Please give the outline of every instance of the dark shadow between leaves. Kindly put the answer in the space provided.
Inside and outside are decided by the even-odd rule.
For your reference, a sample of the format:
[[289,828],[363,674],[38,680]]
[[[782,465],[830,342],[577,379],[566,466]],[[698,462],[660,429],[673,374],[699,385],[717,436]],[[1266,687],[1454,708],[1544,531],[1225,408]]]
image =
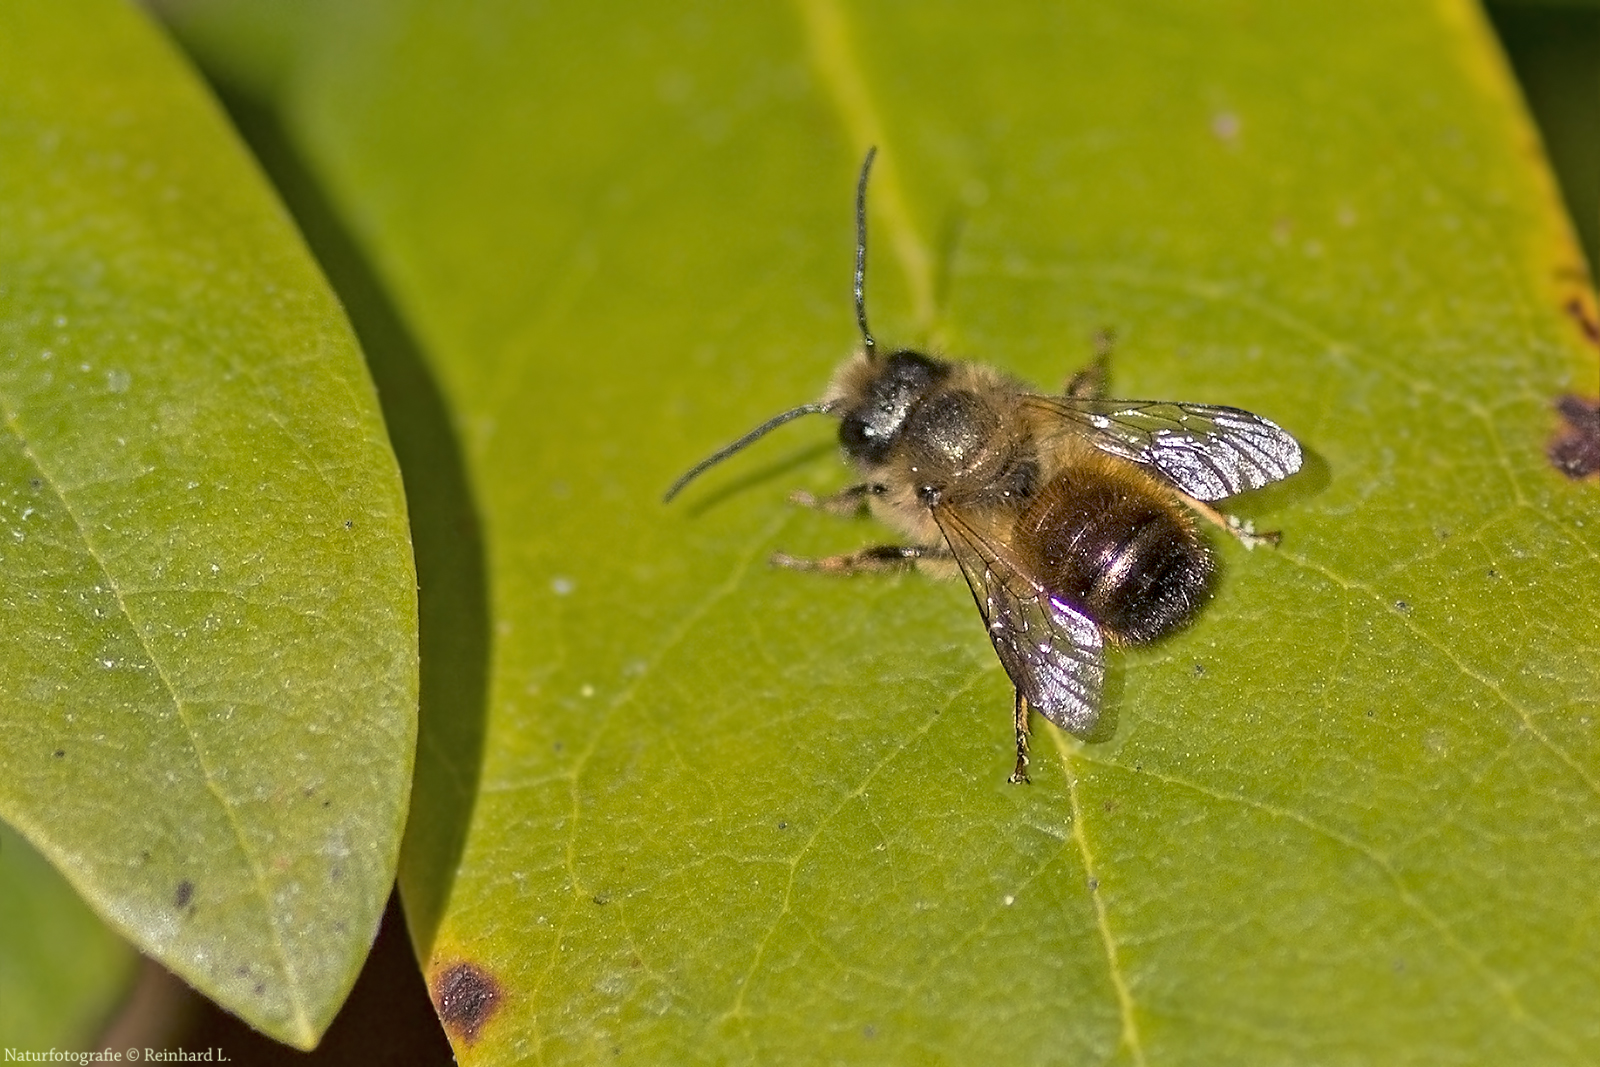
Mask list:
[[287,205],[345,307],[373,375],[406,492],[419,588],[420,710],[417,760],[401,860],[401,884],[405,915],[413,945],[425,961],[453,883],[478,790],[485,734],[489,635],[487,583],[481,521],[447,405],[419,347],[364,254],[268,108],[213,82],[220,99]]

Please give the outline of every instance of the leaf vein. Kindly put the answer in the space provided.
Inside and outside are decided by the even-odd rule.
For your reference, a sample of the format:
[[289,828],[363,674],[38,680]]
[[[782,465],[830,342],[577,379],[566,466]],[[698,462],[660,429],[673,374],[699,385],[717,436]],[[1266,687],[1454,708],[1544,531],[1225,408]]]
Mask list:
[[78,533],[85,553],[104,577],[119,610],[156,674],[176,711],[209,793],[216,799],[234,835],[236,845],[250,869],[272,937],[272,949],[277,956],[286,984],[296,1026],[301,1035],[311,1036],[317,1031],[310,1017],[299,976],[288,951],[266,877],[264,864],[250,844],[236,809],[221,788],[218,777],[201,744],[190,714],[190,709],[151,644],[149,634],[130,609],[121,583],[117,580],[89,532],[89,527],[74,507],[59,478],[47,468],[31,445],[20,423],[19,412],[8,396],[0,396],[7,428],[17,442],[19,449],[38,473],[43,484],[48,485]]

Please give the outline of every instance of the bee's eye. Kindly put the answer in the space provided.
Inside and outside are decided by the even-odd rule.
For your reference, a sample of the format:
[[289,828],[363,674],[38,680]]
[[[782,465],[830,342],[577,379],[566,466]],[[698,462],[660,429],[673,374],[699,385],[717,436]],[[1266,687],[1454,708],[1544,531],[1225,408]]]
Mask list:
[[879,433],[864,415],[858,411],[849,413],[842,419],[839,430],[839,439],[846,454],[855,460],[870,464],[880,464],[887,458],[893,437]]
[[840,441],[845,451],[853,460],[869,464],[879,464],[887,459],[889,452],[911,412],[933,386],[949,374],[949,364],[910,350],[901,350],[889,355],[866,390],[862,402],[843,416],[840,429]]

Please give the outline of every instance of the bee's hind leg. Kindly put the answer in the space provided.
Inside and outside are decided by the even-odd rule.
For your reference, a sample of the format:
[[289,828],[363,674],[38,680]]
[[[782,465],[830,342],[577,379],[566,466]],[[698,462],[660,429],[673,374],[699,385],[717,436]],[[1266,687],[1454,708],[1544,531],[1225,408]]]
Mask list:
[[935,547],[912,545],[874,545],[849,553],[819,558],[797,557],[779,552],[771,557],[771,565],[790,569],[815,571],[843,575],[867,572],[880,572],[909,569],[922,561],[946,561],[952,557],[949,549],[943,546]]
[[1069,380],[1064,391],[1066,397],[1072,399],[1092,399],[1104,396],[1109,375],[1109,360],[1115,341],[1115,334],[1109,327],[1096,333],[1094,358],[1089,364],[1075,373]]
[[1179,493],[1185,504],[1197,514],[1225,530],[1240,541],[1247,550],[1265,546],[1275,547],[1282,541],[1281,531],[1270,531],[1258,532],[1250,522],[1222,512],[1206,503],[1185,494]]
[[1030,779],[1026,770],[1029,760],[1028,754],[1030,733],[1029,724],[1030,706],[1020,690],[1016,692],[1014,717],[1016,746],[1016,762],[1014,770],[1008,781],[1013,784],[1030,784]]

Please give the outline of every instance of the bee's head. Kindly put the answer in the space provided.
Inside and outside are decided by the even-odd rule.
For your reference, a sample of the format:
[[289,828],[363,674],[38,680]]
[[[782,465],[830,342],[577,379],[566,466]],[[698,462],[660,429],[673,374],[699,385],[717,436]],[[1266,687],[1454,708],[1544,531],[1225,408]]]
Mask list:
[[840,443],[850,459],[864,465],[878,465],[886,460],[896,439],[919,400],[950,373],[950,364],[912,350],[902,349],[884,358],[867,357],[854,364],[841,392],[839,407],[842,419],[839,431]]

